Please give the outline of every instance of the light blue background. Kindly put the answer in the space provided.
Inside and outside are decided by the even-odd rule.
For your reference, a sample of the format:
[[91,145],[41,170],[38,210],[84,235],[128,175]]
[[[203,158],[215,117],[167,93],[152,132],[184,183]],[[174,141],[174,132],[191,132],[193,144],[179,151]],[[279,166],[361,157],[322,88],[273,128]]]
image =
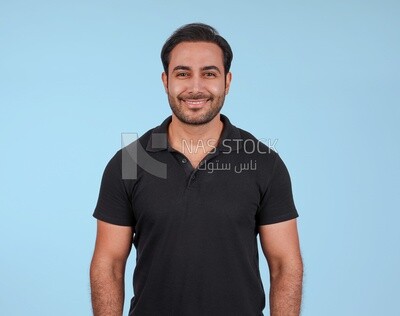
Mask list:
[[[291,174],[296,204],[300,213],[299,224],[305,268],[303,315],[400,315],[398,296],[400,292],[399,207],[400,170],[399,127],[400,6],[398,1],[124,1],[0,1],[0,126],[1,155],[0,166],[0,315],[90,315],[89,265],[95,239],[95,220],[91,217],[97,198],[102,172],[109,159],[120,147],[120,132],[143,133],[163,120],[170,112],[160,79],[162,69],[159,54],[162,45],[173,30],[185,23],[200,21],[214,25],[230,43],[234,51],[232,87],[223,110],[235,125],[250,131],[258,138],[279,139],[277,147]],[[132,295],[131,276],[135,258],[133,250],[127,269],[127,302]],[[267,264],[260,252],[264,287],[269,289]]]

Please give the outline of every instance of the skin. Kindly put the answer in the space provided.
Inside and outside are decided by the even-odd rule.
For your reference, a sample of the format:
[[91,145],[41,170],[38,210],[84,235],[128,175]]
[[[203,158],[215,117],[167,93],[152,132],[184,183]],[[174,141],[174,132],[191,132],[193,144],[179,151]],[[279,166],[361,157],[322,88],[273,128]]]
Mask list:
[[270,274],[270,292],[269,296],[270,302],[270,316],[295,316],[300,315],[302,293],[303,266],[300,249],[296,218],[291,220],[275,224],[259,226],[259,232],[260,240],[263,252],[268,263]]
[[98,220],[97,223],[97,232],[95,248],[90,268],[90,273],[91,293],[93,312],[94,316],[122,316],[124,300],[124,279],[126,262],[131,249],[134,230],[132,227],[127,227],[114,225]]
[[[177,45],[171,52],[168,74],[162,73],[162,80],[173,113],[168,132],[169,143],[175,149],[184,153],[194,167],[212,150],[217,143],[223,128],[219,113],[223,105],[225,97],[228,93],[232,77],[231,72],[225,72],[222,51],[216,44],[202,42],[185,42]],[[262,249],[269,266],[271,282],[270,297],[271,316],[290,315],[299,315],[301,299],[303,266],[300,251],[296,220],[291,220],[282,223],[258,226]],[[93,311],[95,316],[122,316],[124,298],[124,279],[126,262],[131,249],[134,228],[109,224],[98,220],[96,243],[90,269]],[[204,150],[197,151],[191,150],[185,152],[182,147],[183,141],[187,141],[187,144],[196,144],[200,141],[205,145]]]

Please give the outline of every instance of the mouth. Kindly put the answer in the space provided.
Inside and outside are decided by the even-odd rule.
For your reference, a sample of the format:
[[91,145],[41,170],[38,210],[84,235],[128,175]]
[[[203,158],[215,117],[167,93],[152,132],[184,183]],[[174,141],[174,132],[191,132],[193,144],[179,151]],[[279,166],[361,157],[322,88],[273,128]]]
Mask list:
[[182,101],[186,104],[188,108],[193,109],[199,109],[203,107],[207,104],[210,99],[205,98],[203,99],[183,99]]

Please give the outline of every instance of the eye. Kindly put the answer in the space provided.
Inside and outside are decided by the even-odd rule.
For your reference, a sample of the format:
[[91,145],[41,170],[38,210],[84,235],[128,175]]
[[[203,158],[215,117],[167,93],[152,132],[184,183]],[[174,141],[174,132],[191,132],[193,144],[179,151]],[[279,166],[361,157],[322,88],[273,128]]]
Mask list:
[[205,77],[212,78],[216,77],[216,74],[212,72],[208,72],[204,74]]
[[187,77],[190,75],[186,72],[180,72],[175,76],[179,77],[183,77],[181,78]]

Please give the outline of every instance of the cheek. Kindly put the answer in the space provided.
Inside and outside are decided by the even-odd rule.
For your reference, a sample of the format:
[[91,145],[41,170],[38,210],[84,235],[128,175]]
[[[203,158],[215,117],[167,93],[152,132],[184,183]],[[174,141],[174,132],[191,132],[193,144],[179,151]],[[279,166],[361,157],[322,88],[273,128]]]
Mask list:
[[213,94],[216,95],[225,95],[225,86],[224,82],[221,82],[221,83],[210,86],[208,90]]
[[186,88],[185,87],[182,83],[170,82],[168,86],[168,91],[170,95],[175,96],[176,96],[185,91]]

